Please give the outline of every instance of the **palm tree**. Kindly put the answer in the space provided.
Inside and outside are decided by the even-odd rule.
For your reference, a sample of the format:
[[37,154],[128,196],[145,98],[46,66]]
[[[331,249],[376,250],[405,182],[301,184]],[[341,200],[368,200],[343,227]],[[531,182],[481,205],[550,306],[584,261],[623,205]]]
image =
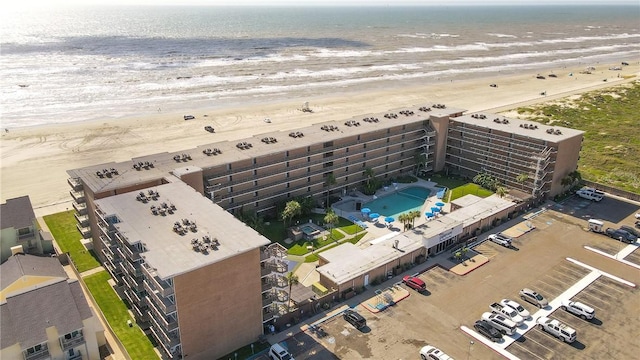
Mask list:
[[522,187],[523,192],[524,190],[524,184],[529,178],[528,174],[524,173],[522,173],[518,175],[515,180],[516,180],[516,182],[520,183]]
[[301,214],[301,210],[302,210],[300,203],[297,201],[293,200],[287,202],[284,209],[281,214],[281,217],[285,223],[285,230],[287,227],[287,222],[289,222],[295,217]]
[[508,193],[508,189],[507,189],[503,186],[502,185],[498,185],[495,190],[495,193],[501,198],[503,198]]
[[426,158],[427,160],[426,154],[422,153],[418,153],[414,155],[414,161],[416,165],[416,176],[418,176],[420,169],[421,165],[424,169],[426,161]]
[[412,227],[413,229],[415,223],[415,219],[416,219],[420,218],[421,214],[420,211],[414,210],[415,211],[410,211],[408,214],[409,218],[411,219]]
[[339,217],[332,210],[328,210],[324,218],[324,222],[330,225],[330,238],[333,239],[332,236],[334,226],[339,222]]
[[331,187],[337,183],[336,179],[333,173],[329,173],[326,177],[325,181],[325,185],[328,187],[327,192],[326,208],[328,209],[329,207],[329,196],[331,191]]
[[287,312],[291,311],[290,310],[291,300],[291,296],[292,286],[296,284],[298,284],[299,280],[298,276],[292,272],[288,272],[290,273],[287,273],[286,278],[289,288],[288,298],[287,307]]
[[403,225],[403,231],[406,231],[407,229],[407,225],[409,220],[409,216],[408,213],[403,213],[398,216],[398,221],[400,221]]
[[369,187],[371,181],[374,177],[375,174],[372,168],[367,168],[364,170],[364,174],[366,178],[366,183]]

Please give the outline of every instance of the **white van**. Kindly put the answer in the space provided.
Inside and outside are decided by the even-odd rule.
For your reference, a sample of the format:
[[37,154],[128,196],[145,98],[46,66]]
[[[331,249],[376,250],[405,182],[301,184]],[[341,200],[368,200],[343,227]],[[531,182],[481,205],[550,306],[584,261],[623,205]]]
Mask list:
[[489,312],[482,313],[482,319],[487,321],[498,330],[504,334],[508,335],[512,335],[516,332],[517,328],[517,324],[513,321],[507,318],[503,315],[493,313]]
[[279,344],[273,344],[270,348],[268,355],[271,360],[294,360],[294,359],[291,355],[284,347]]

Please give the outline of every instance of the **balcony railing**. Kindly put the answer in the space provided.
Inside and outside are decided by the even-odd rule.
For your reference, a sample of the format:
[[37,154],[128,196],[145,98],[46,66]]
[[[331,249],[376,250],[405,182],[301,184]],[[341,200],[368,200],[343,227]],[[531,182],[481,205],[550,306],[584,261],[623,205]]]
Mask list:
[[75,178],[68,178],[67,181],[68,183],[74,191],[82,191],[83,187],[82,183],[79,179]]
[[168,315],[176,311],[176,307],[175,304],[171,303],[167,298],[163,298],[159,296],[158,292],[149,292],[148,295],[150,305],[157,308],[161,314]]
[[25,360],[38,360],[51,359],[50,354],[48,348],[45,344],[41,350],[36,352],[28,353],[25,351],[23,352]]
[[91,228],[89,227],[83,227],[81,224],[77,223],[76,226],[78,230],[85,239],[90,237],[91,235]]
[[88,227],[89,225],[89,219],[88,215],[80,215],[79,213],[75,213],[74,216],[76,220],[80,225],[84,227]]
[[72,201],[72,205],[76,212],[77,212],[82,215],[86,215],[87,213],[87,208],[85,203],[78,203],[74,201],[73,203]]
[[63,350],[68,350],[66,349],[72,348],[84,343],[85,341],[84,335],[80,334],[72,338],[68,339],[64,338],[66,337],[61,337],[60,339],[60,343]]
[[174,293],[173,287],[168,284],[164,281],[160,280],[158,281],[156,278],[155,272],[148,268],[148,267],[144,265],[140,267],[145,278],[144,282],[148,282],[147,287],[152,291],[158,291],[161,297],[166,297]]
[[85,195],[83,191],[73,191],[74,190],[70,191],[71,198],[73,198],[75,202],[80,203],[84,203],[86,202]]
[[171,358],[175,356],[171,353],[170,349],[176,347],[174,346],[180,345],[179,339],[175,339],[171,338],[167,339],[165,335],[161,331],[157,330],[152,326],[150,329],[155,338],[156,338],[166,354]]

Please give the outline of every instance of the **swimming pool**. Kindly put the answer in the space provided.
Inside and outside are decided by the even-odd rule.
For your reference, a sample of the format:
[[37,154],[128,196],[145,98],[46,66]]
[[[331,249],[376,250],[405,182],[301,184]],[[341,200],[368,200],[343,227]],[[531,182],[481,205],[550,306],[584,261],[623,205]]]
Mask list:
[[317,233],[319,232],[317,229],[310,225],[304,224],[299,227],[302,232],[308,236],[316,235],[313,233]]
[[414,210],[420,210],[425,201],[429,196],[431,192],[430,190],[422,187],[410,187],[385,196],[380,197],[370,202],[364,204],[363,207],[369,208],[372,213],[377,213],[384,217],[391,216],[396,218],[399,214]]

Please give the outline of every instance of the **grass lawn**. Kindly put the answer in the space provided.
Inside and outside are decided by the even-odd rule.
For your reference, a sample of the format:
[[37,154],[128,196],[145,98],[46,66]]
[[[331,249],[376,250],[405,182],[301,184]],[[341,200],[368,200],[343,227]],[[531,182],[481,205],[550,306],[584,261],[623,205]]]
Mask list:
[[55,240],[62,251],[69,254],[80,273],[97,267],[101,265],[91,252],[86,250],[81,241],[82,237],[76,227],[77,222],[74,216],[74,210],[71,210],[50,215],[44,217],[45,222],[49,228]]
[[583,94],[579,99],[567,98],[555,102],[517,109],[519,117],[546,124],[564,126],[585,131],[578,167],[582,178],[636,193],[640,192],[640,145],[638,108],[640,110],[640,83],[635,82]]
[[[322,250],[310,255],[306,256],[305,258],[305,262],[313,262],[318,261],[318,253],[328,250],[335,247],[339,245],[338,243],[333,244],[322,249]],[[366,231],[352,238],[347,240],[346,242],[351,242],[349,243],[355,244],[363,238],[367,233]]]
[[[280,220],[269,221],[269,225],[265,225],[263,230],[261,231],[262,235],[266,237],[273,242],[278,242],[286,248],[292,250],[288,252],[293,255],[303,255],[307,253],[306,247],[312,245],[309,241],[302,244],[295,243],[291,244],[287,244],[284,242],[285,236],[285,224]],[[343,218],[339,218],[339,223],[335,226],[345,233],[351,235],[362,230],[350,221]],[[306,216],[295,219],[290,223],[294,225],[297,222],[301,223],[308,222],[310,218],[315,224],[324,224],[324,214],[311,214]],[[340,240],[345,237],[340,231],[333,230],[332,234],[333,240],[328,238],[327,240],[319,239],[315,241],[314,247],[317,248],[332,242],[334,240]]]
[[320,248],[327,245],[343,239],[345,235],[335,229],[332,229],[332,237],[327,236],[326,238],[322,237],[314,240],[313,242],[309,241],[305,241],[303,242],[299,241],[292,245],[288,250],[288,254],[295,255],[305,255],[311,251],[306,248],[309,246],[313,246],[314,249]]
[[461,197],[468,194],[472,194],[483,198],[487,197],[493,194],[493,192],[473,183],[467,183],[467,184],[450,189],[445,196],[446,200],[448,196],[448,201],[452,201]]
[[436,182],[438,185],[446,187],[449,189],[451,189],[459,187],[468,183],[468,180],[464,180],[460,178],[454,177],[448,177],[439,173],[436,173],[438,174],[434,174],[431,178],[431,181]]
[[[150,341],[142,331],[128,312],[126,306],[107,282],[110,278],[109,272],[103,271],[98,273],[88,276],[83,279],[115,334],[124,346],[132,359],[157,359],[158,357]],[[131,320],[134,327],[128,327],[127,320]]]

